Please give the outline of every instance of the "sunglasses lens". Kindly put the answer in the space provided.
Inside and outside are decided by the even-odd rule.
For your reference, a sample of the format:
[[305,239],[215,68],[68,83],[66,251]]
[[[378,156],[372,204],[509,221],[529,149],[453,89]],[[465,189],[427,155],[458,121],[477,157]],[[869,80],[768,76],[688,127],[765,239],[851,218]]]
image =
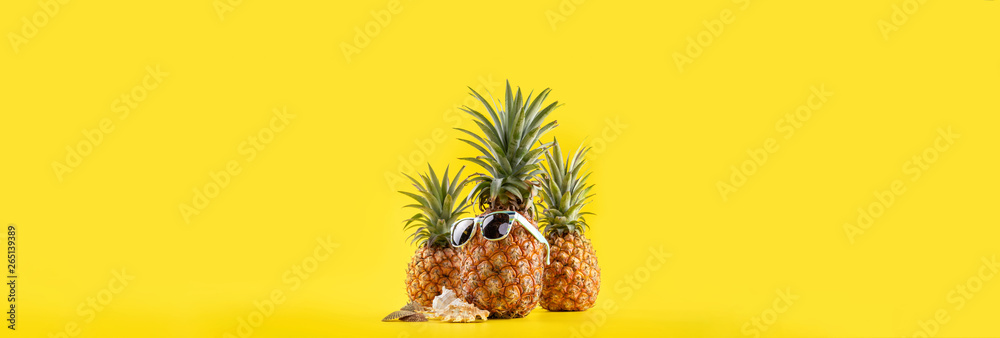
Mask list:
[[471,238],[474,228],[474,221],[470,219],[464,219],[466,220],[461,220],[454,225],[452,230],[451,237],[451,244],[455,246],[459,246],[464,244]]
[[487,216],[483,221],[483,231],[485,239],[495,240],[503,238],[509,233],[511,226],[510,216],[506,214],[501,213]]

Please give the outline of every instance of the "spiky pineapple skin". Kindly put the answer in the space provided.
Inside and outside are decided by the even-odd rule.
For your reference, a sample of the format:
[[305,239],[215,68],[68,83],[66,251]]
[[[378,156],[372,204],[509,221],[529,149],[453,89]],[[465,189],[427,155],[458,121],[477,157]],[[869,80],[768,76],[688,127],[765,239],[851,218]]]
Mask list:
[[446,287],[454,291],[458,286],[460,279],[460,256],[457,249],[449,247],[421,246],[415,252],[407,268],[406,287],[407,293],[410,300],[419,302],[423,306],[430,307],[434,298],[441,294],[441,288]]
[[597,257],[589,239],[583,235],[574,231],[561,234],[551,233],[546,238],[551,246],[551,262],[545,269],[543,279],[543,290],[540,302],[541,306],[550,311],[582,311],[594,306],[600,289],[600,268],[598,264]]
[[[480,233],[476,233],[463,248],[462,260],[461,297],[478,308],[490,311],[490,318],[506,319],[525,317],[536,307],[542,291],[542,277],[546,253],[544,245],[536,240],[527,230],[520,226],[514,226],[509,236],[499,241],[488,241]],[[536,226],[534,223],[526,226]]]

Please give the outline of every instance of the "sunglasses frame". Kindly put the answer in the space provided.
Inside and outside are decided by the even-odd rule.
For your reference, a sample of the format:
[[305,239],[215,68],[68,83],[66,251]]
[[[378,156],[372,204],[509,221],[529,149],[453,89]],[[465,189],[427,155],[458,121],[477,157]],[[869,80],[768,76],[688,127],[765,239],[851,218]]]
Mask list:
[[[537,228],[530,226],[531,223],[525,217],[519,213],[514,211],[496,211],[482,216],[462,218],[454,222],[451,226],[450,233],[454,234],[456,225],[464,221],[469,220],[473,221],[473,228],[474,232],[466,242],[456,246],[453,240],[453,236],[449,236],[449,244],[456,248],[466,245],[477,232],[482,234],[483,221],[487,217],[498,214],[506,214],[523,227],[536,238],[535,239],[544,244],[546,248],[546,266],[550,261],[550,246],[548,242]],[[498,241],[506,238],[514,230],[512,229],[498,239],[491,239],[487,238],[483,234],[483,238],[490,241]]]

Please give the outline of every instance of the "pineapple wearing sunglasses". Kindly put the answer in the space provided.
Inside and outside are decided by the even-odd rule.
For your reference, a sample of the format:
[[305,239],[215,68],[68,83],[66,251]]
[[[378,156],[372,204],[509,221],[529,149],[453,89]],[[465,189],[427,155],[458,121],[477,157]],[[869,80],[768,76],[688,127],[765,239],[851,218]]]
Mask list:
[[428,173],[419,175],[420,181],[404,173],[413,183],[418,193],[400,192],[414,199],[417,203],[405,206],[421,210],[405,221],[404,230],[415,230],[406,238],[412,238],[411,244],[416,243],[418,247],[407,268],[406,289],[410,300],[419,302],[423,306],[430,307],[434,298],[440,294],[442,286],[454,290],[459,286],[460,261],[458,251],[449,246],[449,225],[456,221],[469,206],[459,195],[466,181],[458,181],[464,166],[450,182],[447,167],[443,177],[439,179],[432,168],[428,165]]
[[547,170],[540,194],[544,210],[539,223],[543,226],[547,239],[552,246],[552,261],[545,269],[543,279],[543,288],[540,306],[551,311],[582,311],[594,306],[600,287],[600,270],[594,250],[589,239],[584,236],[584,231],[590,228],[583,215],[593,214],[581,211],[591,197],[590,191],[593,186],[585,184],[590,174],[583,171],[584,157],[590,148],[582,145],[571,156],[564,158],[559,143],[554,140],[552,148],[545,154]]
[[537,144],[542,135],[556,127],[556,121],[545,123],[546,118],[558,103],[541,106],[551,90],[546,89],[533,99],[531,94],[524,98],[519,88],[514,95],[508,82],[503,105],[493,105],[473,90],[471,94],[484,105],[488,116],[468,107],[463,107],[464,111],[472,115],[482,134],[460,129],[477,142],[462,139],[480,152],[479,156],[464,159],[480,166],[488,173],[471,175],[472,190],[469,196],[483,213],[479,217],[462,219],[454,223],[451,230],[451,245],[462,249],[461,295],[465,300],[479,308],[490,311],[490,318],[518,318],[526,316],[536,306],[542,290],[542,273],[548,258],[548,243],[538,230],[534,217],[535,187],[542,172],[541,155],[551,144]]

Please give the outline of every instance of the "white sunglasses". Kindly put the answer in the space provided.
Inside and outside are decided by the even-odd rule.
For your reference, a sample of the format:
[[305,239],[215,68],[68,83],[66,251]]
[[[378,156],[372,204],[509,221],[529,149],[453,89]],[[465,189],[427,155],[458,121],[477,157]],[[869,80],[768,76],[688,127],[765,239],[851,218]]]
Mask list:
[[463,246],[469,242],[477,227],[482,229],[481,232],[486,239],[492,241],[498,241],[507,237],[511,231],[512,227],[512,218],[520,224],[526,229],[540,242],[546,245],[546,264],[549,264],[550,249],[549,244],[542,234],[534,227],[529,225],[532,224],[519,213],[512,211],[497,211],[478,217],[463,218],[452,224],[449,240],[452,246],[457,248]]

